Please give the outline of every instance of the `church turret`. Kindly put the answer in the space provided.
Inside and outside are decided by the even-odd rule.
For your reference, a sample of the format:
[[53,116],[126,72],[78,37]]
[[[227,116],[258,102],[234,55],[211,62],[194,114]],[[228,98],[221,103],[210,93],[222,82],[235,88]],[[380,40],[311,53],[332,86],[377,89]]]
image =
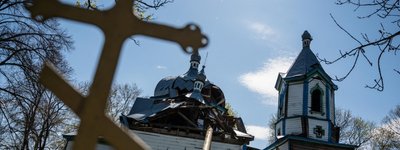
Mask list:
[[197,69],[200,63],[201,57],[198,53],[199,52],[194,52],[191,56],[191,61],[190,59],[191,67],[192,68]]
[[320,64],[318,60],[310,48],[310,45],[312,38],[309,32],[305,31],[302,36],[303,47],[300,53],[286,74],[280,73],[275,87],[279,92],[278,111],[278,120],[276,123],[276,137],[282,137],[292,135],[318,140],[335,143],[337,143],[336,131],[334,127],[334,92],[337,88]]
[[205,103],[205,102],[201,93],[202,90],[205,84],[206,78],[206,74],[205,76],[204,70],[205,66],[203,64],[203,67],[199,74],[197,76],[194,82],[193,92],[189,93],[187,96],[191,98],[195,99],[201,102]]
[[278,105],[277,120],[275,123],[275,142],[268,146],[265,150],[281,150],[304,149],[324,149],[347,150],[354,150],[356,146],[343,144],[338,143],[339,139],[339,128],[335,126],[335,100],[334,93],[337,87],[332,81],[328,74],[324,70],[315,55],[310,48],[310,44],[312,40],[311,34],[306,30],[301,37],[303,46],[301,51],[292,65],[286,73],[279,73],[275,86],[275,89],[279,92],[278,99]]

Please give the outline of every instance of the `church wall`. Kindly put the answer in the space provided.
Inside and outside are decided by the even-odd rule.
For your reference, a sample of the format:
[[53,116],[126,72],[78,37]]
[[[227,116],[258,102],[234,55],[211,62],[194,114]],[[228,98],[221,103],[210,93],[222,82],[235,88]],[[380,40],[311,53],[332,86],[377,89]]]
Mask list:
[[291,149],[296,150],[355,150],[352,148],[348,148],[336,146],[327,145],[314,143],[309,143],[302,141],[298,141],[292,140],[294,141],[289,141],[291,145]]
[[276,150],[289,150],[289,144],[290,143],[286,142],[285,143],[279,146],[278,147]]
[[[307,84],[309,84],[308,91],[308,105],[307,109],[308,115],[314,117],[323,119],[327,119],[326,99],[326,95],[327,93],[325,83],[321,82],[321,80],[313,79]],[[319,87],[323,94],[321,103],[322,107],[321,106],[322,113],[316,112],[311,112],[311,93],[314,87],[316,87],[317,83]]]
[[[131,130],[145,142],[154,150],[167,150],[184,149],[188,150],[201,149],[203,148],[204,140],[182,137],[176,136],[166,135],[148,132],[139,131],[135,130]],[[211,149],[216,150],[238,150],[242,149],[242,145],[237,145],[218,142],[212,142],[211,147]]]
[[303,111],[303,84],[301,83],[291,83],[290,85],[289,83],[288,96],[288,103],[287,116],[289,117],[293,116],[302,115]]
[[[328,126],[328,122],[326,121],[318,120],[309,118],[308,121],[309,123],[308,130],[309,128],[308,133],[309,138],[311,138],[319,140],[328,141],[328,133],[329,131]],[[314,132],[314,128],[316,128],[316,126],[321,126],[324,131],[324,135],[320,138],[316,137],[315,133]]]
[[294,118],[286,119],[286,135],[292,134],[295,135],[301,134],[302,132],[301,118],[300,117],[298,118]]

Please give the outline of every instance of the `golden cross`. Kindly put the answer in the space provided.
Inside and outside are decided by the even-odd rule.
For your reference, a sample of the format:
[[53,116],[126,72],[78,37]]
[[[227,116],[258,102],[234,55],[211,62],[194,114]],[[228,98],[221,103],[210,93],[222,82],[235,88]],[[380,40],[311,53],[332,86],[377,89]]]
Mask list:
[[80,117],[81,121],[77,136],[74,141],[74,149],[95,149],[96,144],[98,137],[104,137],[115,149],[150,149],[142,140],[132,133],[127,133],[116,125],[106,116],[104,111],[107,104],[107,100],[115,72],[123,42],[129,37],[135,35],[144,35],[178,43],[182,47],[185,52],[191,52],[198,53],[198,49],[207,45],[208,41],[207,37],[201,33],[200,29],[196,25],[190,24],[185,27],[180,29],[154,23],[142,21],[133,14],[133,6],[134,2],[131,0],[118,0],[113,8],[103,11],[85,9],[63,4],[55,0],[33,0],[31,3],[26,5],[27,9],[31,12],[32,17],[39,21],[43,21],[55,17],[65,18],[95,25],[99,27],[104,32],[105,40],[103,48],[94,78],[87,97],[83,96],[72,87],[68,83],[61,75],[57,74],[51,64],[46,64],[40,74],[40,82],[49,89],[76,113]]

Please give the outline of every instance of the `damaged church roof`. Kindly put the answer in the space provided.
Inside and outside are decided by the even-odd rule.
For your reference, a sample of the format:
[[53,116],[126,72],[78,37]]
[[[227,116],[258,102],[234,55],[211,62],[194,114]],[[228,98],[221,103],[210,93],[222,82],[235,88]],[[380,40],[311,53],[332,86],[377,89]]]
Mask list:
[[198,70],[201,58],[197,52],[191,55],[189,70],[184,74],[174,77],[167,77],[160,80],[155,89],[154,96],[147,98],[137,98],[129,114],[120,116],[121,123],[133,130],[151,131],[168,129],[168,133],[174,130],[184,130],[190,134],[184,136],[197,135],[190,138],[204,138],[205,129],[210,125],[213,129],[213,140],[235,144],[247,144],[255,138],[247,133],[241,118],[237,118],[228,115],[225,106],[225,98],[223,92],[219,87],[208,80],[205,71],[205,66],[202,67],[201,71]]

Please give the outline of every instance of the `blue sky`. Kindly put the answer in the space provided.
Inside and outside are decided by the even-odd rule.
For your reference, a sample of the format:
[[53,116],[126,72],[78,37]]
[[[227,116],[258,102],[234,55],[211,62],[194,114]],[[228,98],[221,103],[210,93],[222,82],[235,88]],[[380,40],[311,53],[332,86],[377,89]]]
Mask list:
[[[189,23],[196,23],[208,37],[210,41],[209,45],[200,51],[203,64],[207,51],[208,55],[205,72],[208,78],[222,89],[228,102],[243,119],[249,131],[257,137],[251,145],[262,149],[268,144],[266,141],[267,123],[271,115],[277,111],[277,93],[274,88],[275,81],[279,72],[286,72],[288,68],[301,49],[301,35],[306,29],[310,32],[314,39],[310,45],[313,52],[324,58],[333,59],[340,55],[338,50],[348,50],[358,45],[335,25],[329,14],[335,16],[338,22],[355,35],[359,37],[360,33],[368,33],[372,37],[378,33],[376,29],[382,23],[389,23],[389,21],[375,18],[361,20],[356,17],[369,13],[372,9],[361,9],[354,14],[354,7],[348,6],[336,6],[333,1],[310,0],[300,1],[263,0],[240,1],[236,0],[206,0],[198,1],[177,0],[154,12],[153,21],[177,27],[182,27]],[[159,80],[167,76],[175,76],[185,73],[189,67],[190,56],[183,53],[178,44],[141,36],[134,37],[141,42],[139,47],[129,40],[125,42],[114,82],[123,83],[136,83],[143,91],[143,96],[152,96],[156,85]],[[367,66],[364,59],[344,82],[335,82],[339,88],[336,92],[336,106],[351,110],[355,115],[377,123],[396,105],[400,103],[399,97],[394,94],[399,91],[397,86],[400,82],[400,75],[394,73],[393,68],[400,69],[398,56],[384,55],[383,65],[385,81],[385,91],[381,92],[364,88],[366,84],[373,83],[373,79],[378,75],[375,68]],[[99,55],[104,38],[101,31],[93,26],[66,20],[62,20],[61,25],[73,36],[75,50],[66,54],[69,64],[75,69],[72,77],[76,82],[91,81]],[[323,65],[326,72],[331,76],[343,76],[349,68],[352,61],[348,60],[332,65]],[[97,0],[103,8],[111,7],[104,0]],[[370,49],[366,53],[372,56],[376,50]],[[389,30],[396,30],[397,28],[385,26]]]

